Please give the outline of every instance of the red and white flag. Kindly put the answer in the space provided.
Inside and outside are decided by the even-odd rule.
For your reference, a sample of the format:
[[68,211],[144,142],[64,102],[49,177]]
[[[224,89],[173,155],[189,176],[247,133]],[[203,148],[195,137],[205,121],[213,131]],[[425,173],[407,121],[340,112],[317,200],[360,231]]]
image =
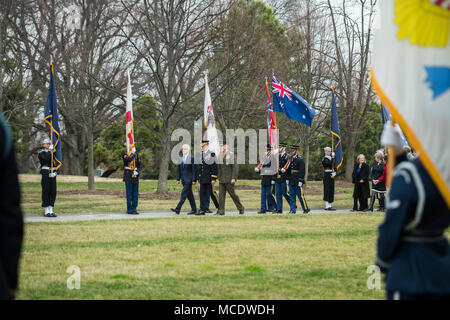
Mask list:
[[205,91],[204,114],[204,125],[207,130],[207,138],[209,141],[209,150],[217,154],[219,151],[219,143],[217,131],[215,123],[215,119],[213,111],[211,99],[209,89],[207,76],[205,73]]
[[[133,124],[134,116],[133,118],[132,101],[132,96],[131,83],[129,73],[127,69],[127,82],[126,105],[126,144],[127,156],[135,152],[134,131]],[[134,170],[135,165],[134,160],[130,163],[130,169]]]

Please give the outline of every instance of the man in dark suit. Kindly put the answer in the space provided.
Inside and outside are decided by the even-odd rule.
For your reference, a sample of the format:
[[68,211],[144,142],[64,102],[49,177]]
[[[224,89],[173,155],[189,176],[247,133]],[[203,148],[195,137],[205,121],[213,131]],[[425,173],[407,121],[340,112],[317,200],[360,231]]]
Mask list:
[[20,200],[21,196],[18,178],[18,173],[11,131],[2,113],[0,111],[0,168],[2,168],[2,173],[0,176],[0,265],[0,299],[13,299],[18,285],[18,278],[19,262],[23,238],[23,217],[20,205]]
[[190,146],[185,143],[182,147],[182,151],[183,155],[179,159],[179,163],[177,167],[177,184],[182,183],[183,187],[181,194],[180,200],[176,208],[171,208],[171,210],[177,214],[179,214],[182,206],[187,198],[189,201],[191,207],[191,211],[186,214],[191,215],[197,212],[196,204],[192,190],[192,186],[196,184],[197,176],[197,167],[194,162],[194,157],[191,156],[190,151]]

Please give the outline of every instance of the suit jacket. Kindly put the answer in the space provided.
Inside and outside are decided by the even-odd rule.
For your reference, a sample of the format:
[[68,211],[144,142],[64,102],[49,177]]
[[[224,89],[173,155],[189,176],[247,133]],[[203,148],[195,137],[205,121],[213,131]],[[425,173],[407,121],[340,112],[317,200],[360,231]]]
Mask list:
[[196,166],[194,161],[194,157],[189,154],[186,159],[186,163],[183,162],[183,156],[180,156],[179,161],[179,163],[177,167],[177,181],[181,181],[185,183],[191,183],[196,181],[197,179],[197,166]]

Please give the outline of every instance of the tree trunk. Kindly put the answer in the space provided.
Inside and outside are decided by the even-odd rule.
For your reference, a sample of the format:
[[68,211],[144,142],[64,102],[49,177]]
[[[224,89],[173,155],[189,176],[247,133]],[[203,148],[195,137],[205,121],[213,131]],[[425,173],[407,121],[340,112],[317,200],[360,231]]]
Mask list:
[[94,171],[94,149],[93,151],[94,140],[93,135],[92,128],[88,128],[87,132],[88,150],[88,189],[91,190],[95,190]]
[[352,174],[354,165],[355,157],[356,138],[353,136],[351,136],[346,145],[346,155],[345,174],[345,178],[348,182],[352,180]]
[[86,144],[85,135],[79,135],[69,132],[64,138],[64,140],[61,145],[63,154],[63,164],[62,166],[64,174],[77,175],[83,175],[84,167],[85,152]]
[[168,172],[170,157],[170,138],[169,125],[166,119],[163,124],[162,133],[161,149],[160,156],[160,163],[158,180],[157,193],[168,193]]

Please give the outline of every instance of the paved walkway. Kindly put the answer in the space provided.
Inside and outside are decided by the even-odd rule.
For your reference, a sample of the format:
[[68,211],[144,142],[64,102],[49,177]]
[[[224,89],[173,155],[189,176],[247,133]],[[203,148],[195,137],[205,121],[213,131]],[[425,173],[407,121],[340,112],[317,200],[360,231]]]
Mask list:
[[[138,215],[131,215],[123,213],[68,213],[60,214],[55,218],[51,218],[42,216],[34,215],[25,216],[25,222],[55,222],[80,221],[103,220],[132,219],[164,218],[173,218],[183,216],[187,216],[185,211],[178,215],[172,212],[162,211],[151,211],[149,212],[142,212]],[[339,210],[335,211],[317,210],[313,210],[308,214],[336,214],[351,213],[350,210]],[[256,211],[249,210],[243,215],[257,215]],[[236,211],[226,211],[226,215],[238,215]],[[195,214],[188,217],[196,218]],[[213,215],[214,213],[207,214],[207,216]],[[303,214],[301,211],[296,214]],[[271,213],[267,213],[267,215],[271,215]],[[287,210],[286,212],[282,214],[287,214]]]

